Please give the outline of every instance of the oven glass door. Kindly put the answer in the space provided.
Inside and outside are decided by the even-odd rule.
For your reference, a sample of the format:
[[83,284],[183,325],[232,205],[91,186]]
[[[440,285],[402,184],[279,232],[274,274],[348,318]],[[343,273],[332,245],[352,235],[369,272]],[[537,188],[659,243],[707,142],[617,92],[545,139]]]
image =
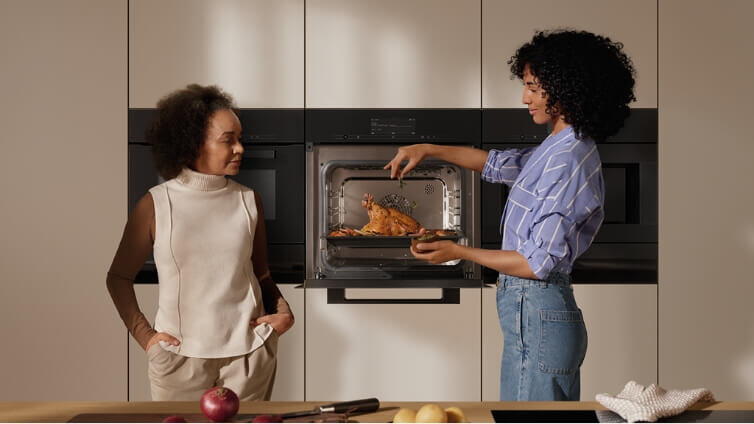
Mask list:
[[302,283],[304,279],[305,245],[305,150],[303,144],[274,146],[268,145],[244,145],[245,150],[240,172],[233,179],[257,192],[261,199],[264,211],[267,236],[268,260],[273,279],[278,283]]
[[[303,278],[305,230],[305,214],[304,145],[271,146],[246,145],[240,173],[232,178],[236,181],[255,190],[261,198],[264,209],[268,248],[268,258],[273,277],[278,282],[301,283]],[[152,157],[152,148],[149,144],[129,144],[128,197],[129,213],[140,198],[152,187],[165,181],[157,174]],[[151,255],[135,282],[157,282],[157,275]]]
[[[605,216],[602,226],[590,248],[574,264],[574,280],[589,281],[612,281],[616,279],[631,281],[645,281],[655,279],[657,255],[657,145],[648,143],[632,143],[608,144],[597,145],[602,163],[605,186]],[[500,222],[509,190],[505,184],[494,184],[483,182],[481,190],[482,196],[482,248],[499,249],[502,241]],[[510,144],[485,144],[485,149],[505,150],[515,148],[531,147],[531,144]],[[493,282],[497,277],[497,272],[484,268],[484,282]]]
[[231,177],[236,181],[256,191],[259,195],[263,205],[268,243],[272,244],[291,243],[304,243],[305,235],[305,189],[304,170],[305,166],[304,145],[270,146],[246,145],[240,171],[238,175]]

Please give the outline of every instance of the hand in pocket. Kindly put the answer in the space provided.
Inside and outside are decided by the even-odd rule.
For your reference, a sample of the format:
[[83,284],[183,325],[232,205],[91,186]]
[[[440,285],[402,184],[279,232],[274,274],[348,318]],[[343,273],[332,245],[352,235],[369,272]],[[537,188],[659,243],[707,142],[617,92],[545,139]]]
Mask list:
[[179,340],[173,336],[167,333],[163,332],[158,332],[151,337],[146,346],[145,351],[148,351],[151,346],[160,341],[164,341],[172,345],[177,346],[181,343]]
[[255,327],[263,323],[269,324],[278,335],[281,335],[290,329],[294,323],[294,319],[292,315],[288,313],[278,313],[272,314],[264,315],[250,321],[250,326]]

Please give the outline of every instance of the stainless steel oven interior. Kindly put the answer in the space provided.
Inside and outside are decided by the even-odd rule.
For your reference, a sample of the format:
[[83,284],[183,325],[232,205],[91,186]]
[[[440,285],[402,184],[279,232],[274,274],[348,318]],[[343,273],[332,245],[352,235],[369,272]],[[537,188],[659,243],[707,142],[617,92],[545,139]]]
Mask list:
[[425,161],[402,180],[390,179],[388,170],[382,169],[396,152],[396,146],[313,146],[307,160],[308,234],[313,237],[307,244],[307,278],[354,277],[395,278],[401,273],[425,273],[431,270],[456,271],[456,276],[461,275],[473,278],[479,271],[475,264],[459,260],[433,265],[413,257],[409,250],[409,237],[360,236],[343,238],[327,236],[334,230],[345,227],[359,229],[369,222],[368,211],[362,204],[365,194],[371,194],[378,205],[394,208],[414,218],[423,228],[451,230],[455,232],[454,240],[463,245],[475,246],[478,241],[479,221],[475,216],[478,212],[474,194],[479,190],[478,179],[472,172],[451,164],[439,161]]

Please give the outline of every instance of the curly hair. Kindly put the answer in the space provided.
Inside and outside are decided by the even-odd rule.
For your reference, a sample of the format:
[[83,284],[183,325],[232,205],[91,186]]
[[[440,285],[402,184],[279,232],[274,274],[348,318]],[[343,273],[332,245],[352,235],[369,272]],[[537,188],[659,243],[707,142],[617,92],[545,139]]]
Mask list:
[[231,96],[216,86],[203,86],[196,84],[191,84],[185,88],[170,93],[158,101],[156,114],[145,134],[147,139],[153,146],[153,157],[157,170],[162,177],[167,180],[174,178],[186,167],[193,163],[199,155],[200,149],[205,140],[207,127],[212,114],[218,110],[231,109],[238,116],[239,112]]
[[588,137],[599,143],[618,132],[631,112],[628,103],[636,100],[634,95],[635,73],[631,60],[622,50],[624,44],[612,41],[607,37],[593,34],[587,31],[559,30],[537,32],[531,41],[520,47],[508,62],[513,77],[522,79],[526,65],[547,94],[547,113],[563,115],[566,122],[572,126],[579,137]]

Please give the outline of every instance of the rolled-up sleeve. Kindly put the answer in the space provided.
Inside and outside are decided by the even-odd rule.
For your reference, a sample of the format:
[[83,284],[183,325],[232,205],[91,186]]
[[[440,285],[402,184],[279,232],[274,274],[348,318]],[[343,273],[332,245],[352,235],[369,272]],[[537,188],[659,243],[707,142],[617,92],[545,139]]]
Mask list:
[[496,183],[504,183],[510,186],[516,179],[533,152],[535,147],[520,149],[512,149],[502,150],[491,149],[489,153],[481,174],[481,178],[487,182]]
[[600,168],[589,170],[572,166],[561,166],[553,177],[548,179],[548,187],[537,191],[537,206],[533,211],[531,230],[528,238],[521,243],[517,251],[526,258],[533,273],[540,279],[545,279],[556,266],[566,257],[578,257],[590,245],[600,226],[604,215],[600,195],[601,179]]

